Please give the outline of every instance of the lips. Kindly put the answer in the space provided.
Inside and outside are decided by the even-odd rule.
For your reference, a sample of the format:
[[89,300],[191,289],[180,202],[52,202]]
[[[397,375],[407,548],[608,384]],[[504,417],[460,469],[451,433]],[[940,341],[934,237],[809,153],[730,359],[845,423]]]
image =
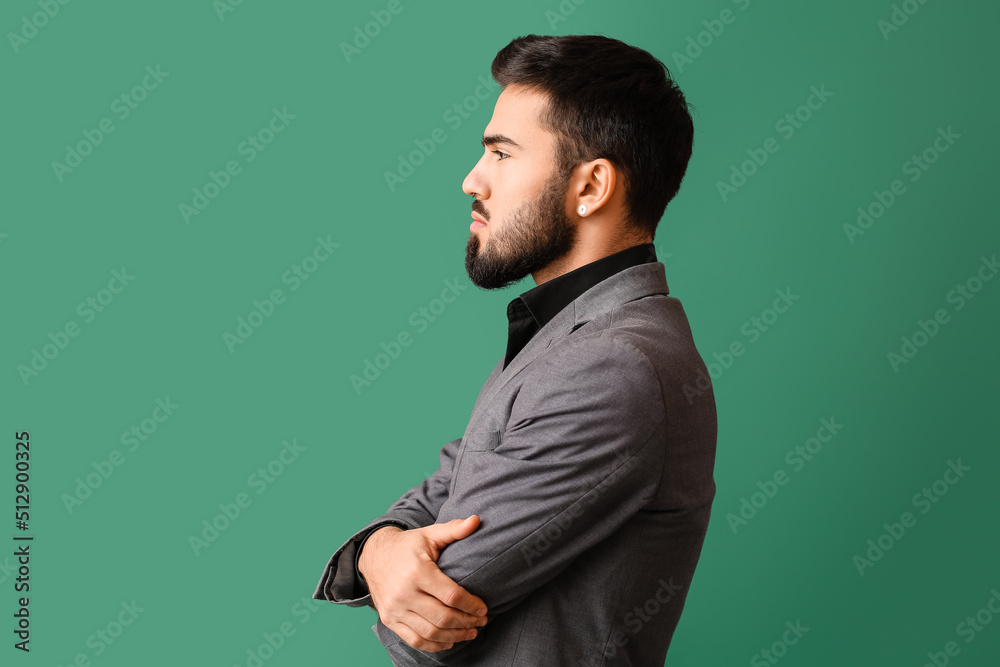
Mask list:
[[473,212],[471,216],[475,221],[480,223],[484,225],[487,224],[485,219]]

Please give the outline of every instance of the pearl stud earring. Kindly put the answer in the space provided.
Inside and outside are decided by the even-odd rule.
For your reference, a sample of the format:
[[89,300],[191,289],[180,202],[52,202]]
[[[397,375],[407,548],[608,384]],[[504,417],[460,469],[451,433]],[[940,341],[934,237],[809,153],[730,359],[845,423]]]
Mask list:
[[578,208],[578,212],[581,216],[586,214],[587,213],[587,209],[586,205],[581,204]]

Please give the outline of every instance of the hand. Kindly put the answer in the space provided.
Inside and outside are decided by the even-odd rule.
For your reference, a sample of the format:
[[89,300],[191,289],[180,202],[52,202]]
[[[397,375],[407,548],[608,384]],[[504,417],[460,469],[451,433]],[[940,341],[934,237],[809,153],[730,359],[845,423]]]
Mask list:
[[392,630],[411,647],[428,652],[435,652],[451,648],[455,642],[470,640],[476,636],[478,627],[485,625],[487,609],[483,600],[462,588],[440,570],[436,563],[444,546],[471,534],[479,526],[479,516],[473,515],[466,519],[437,524],[418,529],[404,530],[394,526],[387,526],[374,531],[366,542],[359,557],[359,571],[366,581],[375,607],[383,624]]

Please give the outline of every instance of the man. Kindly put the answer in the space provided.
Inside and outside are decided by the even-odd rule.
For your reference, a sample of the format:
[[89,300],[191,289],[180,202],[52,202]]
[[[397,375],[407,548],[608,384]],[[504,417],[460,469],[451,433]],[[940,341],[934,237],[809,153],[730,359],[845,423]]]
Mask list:
[[664,265],[657,261],[652,241],[658,221],[679,187],[691,153],[693,128],[686,102],[661,63],[646,52],[601,36],[528,37],[514,40],[496,55],[491,74],[503,88],[483,137],[484,154],[463,182],[463,190],[475,199],[465,265],[472,282],[483,289],[500,289],[531,274],[537,285],[510,302],[507,351],[481,389],[464,436],[443,446],[438,470],[340,547],[327,564],[313,598],[354,606],[373,605],[380,617],[373,629],[396,665],[539,666],[662,665],[700,554],[715,492],[713,473],[716,439],[715,398],[680,302],[668,294]]

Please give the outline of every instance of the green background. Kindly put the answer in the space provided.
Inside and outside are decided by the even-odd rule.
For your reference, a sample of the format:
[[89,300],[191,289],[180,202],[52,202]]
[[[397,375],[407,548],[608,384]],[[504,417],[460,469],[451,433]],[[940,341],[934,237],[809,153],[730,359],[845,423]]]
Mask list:
[[[0,234],[3,328],[2,398],[4,555],[14,552],[14,534],[32,534],[30,655],[13,649],[14,557],[0,557],[5,664],[69,665],[81,654],[94,665],[239,665],[285,622],[295,629],[266,665],[389,665],[372,632],[374,611],[308,601],[329,555],[349,536],[435,469],[439,447],[462,434],[480,386],[505,350],[507,301],[533,285],[530,278],[500,293],[472,288],[463,267],[470,201],[460,184],[477,159],[496,91],[456,127],[443,114],[475,93],[496,52],[519,34],[606,34],[648,50],[668,65],[694,109],[695,149],[680,193],[668,208],[654,241],[673,295],[681,300],[706,363],[740,340],[746,352],[714,372],[719,424],[715,509],[698,569],[667,659],[670,665],[746,665],[797,620],[810,630],[779,662],[788,665],[921,665],[952,640],[961,648],[951,665],[998,665],[1000,617],[966,643],[956,628],[1000,589],[997,524],[996,376],[999,281],[989,281],[959,310],[946,297],[1000,250],[996,221],[997,3],[981,1],[902,3],[917,11],[887,36],[878,27],[894,13],[891,2],[562,2],[402,2],[402,10],[348,61],[341,48],[388,3],[244,2],[221,14],[210,0],[164,3],[70,2],[34,32],[23,23],[41,10],[37,1],[13,0],[2,5],[3,211]],[[27,532],[14,529],[14,433],[31,432],[31,522]],[[276,288],[286,299],[246,341],[230,349],[222,337]],[[233,159],[242,171],[188,224],[178,209]],[[414,341],[359,393],[348,380],[404,330]],[[439,127],[447,137],[404,182],[390,189],[384,175]],[[887,358],[941,307],[950,317],[909,362],[894,369]],[[780,148],[735,192],[722,197],[718,184],[772,136]],[[861,575],[854,560],[908,510],[917,522]],[[844,228],[898,178],[907,188],[853,243]],[[106,117],[115,128],[61,181],[52,167]],[[89,323],[76,309],[124,267],[135,278]],[[971,468],[923,515],[911,500],[957,460]],[[197,554],[189,541],[242,492],[252,503]],[[119,440],[167,398],[179,407],[133,452]],[[319,236],[340,245],[295,291],[281,277],[313,252]],[[824,417],[844,427],[798,471],[785,454],[815,435]],[[744,526],[726,520],[779,470],[789,479]],[[251,162],[237,147],[268,124],[275,107],[295,116]],[[915,182],[902,170],[949,126],[959,137]],[[741,328],[771,306],[778,288],[801,297],[754,341]],[[789,138],[774,123],[806,103],[813,85],[833,93]],[[122,120],[112,102],[142,83],[147,66],[169,74]],[[118,449],[124,459],[89,497],[68,507],[65,498]],[[71,321],[81,329],[35,376],[18,372]],[[448,279],[468,288],[421,330],[409,317],[438,298]],[[287,439],[305,449],[263,488],[250,477],[276,459]],[[93,640],[132,600],[143,610],[111,645]]]

